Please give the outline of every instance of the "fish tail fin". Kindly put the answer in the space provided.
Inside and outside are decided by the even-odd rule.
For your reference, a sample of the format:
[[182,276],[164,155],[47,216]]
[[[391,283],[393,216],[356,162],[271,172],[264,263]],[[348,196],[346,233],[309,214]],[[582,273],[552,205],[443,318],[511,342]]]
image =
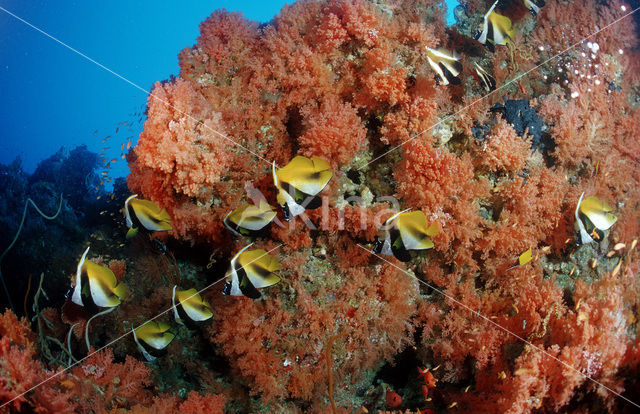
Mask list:
[[128,290],[125,284],[124,283],[120,283],[114,288],[113,293],[117,296],[122,300],[128,295]]

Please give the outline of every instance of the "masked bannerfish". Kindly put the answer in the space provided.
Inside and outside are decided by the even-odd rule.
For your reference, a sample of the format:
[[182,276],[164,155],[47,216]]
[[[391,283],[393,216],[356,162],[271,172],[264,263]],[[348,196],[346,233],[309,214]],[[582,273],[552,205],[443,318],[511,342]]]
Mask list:
[[133,330],[134,341],[135,341],[139,349],[147,361],[153,361],[157,358],[167,353],[166,348],[171,342],[174,339],[175,335],[169,331],[170,326],[163,322],[148,321],[141,326]]
[[99,307],[108,308],[118,306],[127,293],[126,285],[118,282],[113,272],[107,267],[98,265],[88,260],[86,257],[89,251],[88,246],[78,263],[75,281],[75,285],[72,296],[72,301],[81,306],[87,305],[90,307],[94,305]]
[[226,277],[227,281],[223,289],[223,294],[237,296],[246,296],[253,299],[258,299],[261,295],[258,289],[270,286],[277,283],[281,280],[274,272],[281,269],[281,265],[276,259],[272,258],[262,249],[246,251],[252,244],[250,244],[235,255],[231,261],[230,269]]
[[583,244],[590,243],[594,241],[600,242],[605,236],[606,231],[610,229],[617,221],[617,217],[610,212],[614,209],[606,203],[593,196],[589,196],[583,200],[584,193],[582,193],[575,210],[575,223],[578,233],[578,243]]
[[126,237],[130,238],[136,235],[140,228],[150,232],[155,231],[167,231],[172,229],[171,222],[171,218],[165,209],[161,209],[158,205],[151,201],[141,199],[137,199],[137,195],[133,195],[125,200],[124,216],[125,214],[126,224],[129,229]]
[[494,10],[498,2],[497,0],[485,15],[484,18],[482,30],[477,32],[474,38],[487,47],[493,53],[495,49],[495,45],[506,45],[515,35],[515,29],[512,28],[512,23],[510,19],[495,12]]
[[208,302],[199,294],[197,290],[193,288],[188,290],[179,291],[174,285],[172,299],[172,304],[175,321],[183,325],[188,325],[192,322],[201,322],[210,319],[213,315],[211,308]]
[[458,76],[462,71],[463,67],[460,61],[460,57],[456,52],[452,52],[442,48],[437,49],[433,49],[426,47],[428,62],[436,74],[435,78],[438,85],[445,85],[452,84],[456,85],[462,82]]
[[525,6],[531,13],[534,17],[540,12],[540,8],[545,6],[545,4],[546,4],[544,0],[523,0],[523,2]]
[[316,195],[321,192],[331,179],[333,174],[331,167],[326,161],[318,157],[309,158],[302,156],[295,156],[287,165],[277,170],[274,162],[272,172],[275,186],[278,192],[277,198],[278,202],[282,207],[286,220],[303,213],[305,209],[314,209],[320,207],[321,199]]
[[277,214],[272,206],[262,199],[258,206],[247,204],[242,205],[227,214],[223,222],[226,227],[234,234],[240,236],[256,236],[260,234],[271,221],[275,218]]
[[508,268],[507,271],[517,267],[523,266],[532,260],[533,258],[531,249],[528,249],[528,250],[521,254],[518,259],[518,263]]
[[422,211],[408,212],[408,209],[391,216],[385,223],[385,235],[383,240],[377,239],[373,252],[388,255],[393,255],[399,260],[405,262],[411,259],[409,251],[429,249],[434,246],[433,242],[431,238],[439,233],[439,225],[435,222],[428,226],[426,217]]
[[486,92],[490,92],[496,89],[496,82],[494,78],[483,68],[479,64],[474,62],[475,71],[481,84]]

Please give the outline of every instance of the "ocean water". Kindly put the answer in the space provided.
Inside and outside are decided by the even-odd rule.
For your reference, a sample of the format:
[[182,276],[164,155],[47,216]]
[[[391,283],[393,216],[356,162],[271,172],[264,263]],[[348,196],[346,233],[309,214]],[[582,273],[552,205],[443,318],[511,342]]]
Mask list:
[[430,1],[338,0],[289,2],[153,2],[65,3],[7,1],[0,4],[0,281],[0,412],[380,412],[634,412],[640,408],[639,268],[640,92],[639,3],[614,0],[455,2],[444,4]]

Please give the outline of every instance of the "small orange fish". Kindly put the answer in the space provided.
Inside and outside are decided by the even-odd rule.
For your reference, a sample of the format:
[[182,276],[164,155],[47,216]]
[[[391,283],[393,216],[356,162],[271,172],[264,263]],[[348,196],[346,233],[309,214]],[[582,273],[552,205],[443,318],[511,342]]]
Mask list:
[[124,142],[121,146],[121,150],[124,151],[125,147],[125,146]]
[[69,389],[73,388],[75,385],[75,383],[73,381],[69,380],[63,380],[65,381],[61,381],[60,384],[62,386]]
[[129,149],[131,146],[131,141],[130,139],[127,143],[126,148],[127,149]]
[[526,95],[527,93],[527,91],[520,80],[519,81],[519,78],[517,82],[521,92]]
[[109,162],[113,163],[117,162],[117,158],[114,158]]
[[397,393],[393,391],[387,390],[386,395],[386,402],[387,408],[392,409],[394,409],[400,407],[402,403],[402,399],[400,395]]

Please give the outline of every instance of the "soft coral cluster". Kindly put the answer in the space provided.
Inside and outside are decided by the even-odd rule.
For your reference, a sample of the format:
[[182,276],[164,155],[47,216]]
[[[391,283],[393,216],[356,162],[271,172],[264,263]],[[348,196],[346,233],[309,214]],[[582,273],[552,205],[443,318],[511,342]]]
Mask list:
[[[202,23],[197,44],[180,52],[180,78],[156,86],[149,102],[149,117],[131,160],[130,189],[166,207],[174,218],[174,236],[201,243],[223,255],[243,247],[243,242],[232,243],[220,220],[257,187],[274,203],[270,162],[283,165],[296,154],[322,156],[334,167],[335,179],[322,193],[329,201],[309,218],[321,231],[309,230],[298,219],[292,227],[272,227],[270,239],[256,244],[268,250],[284,244],[276,253],[283,264],[282,281],[264,292],[265,301],[223,297],[217,292],[207,294],[216,310],[208,336],[252,390],[267,401],[288,398],[309,408],[329,403],[321,394],[326,382],[323,349],[329,338],[341,332],[348,335],[333,347],[338,372],[352,372],[354,385],[365,378],[364,371],[376,367],[412,342],[412,333],[421,332],[416,348],[423,365],[443,363],[440,381],[449,385],[439,398],[468,407],[482,402],[496,411],[528,412],[543,404],[553,410],[593,401],[611,409],[614,397],[591,385],[582,373],[601,380],[619,393],[636,367],[630,361],[638,351],[628,334],[638,327],[631,317],[621,318],[620,307],[636,313],[633,295],[621,293],[624,285],[637,294],[639,286],[606,276],[612,268],[593,265],[596,283],[586,287],[570,267],[574,207],[582,191],[596,195],[618,208],[619,224],[612,229],[611,240],[630,244],[640,228],[638,216],[638,111],[633,99],[634,75],[627,66],[627,51],[636,41],[628,22],[619,40],[606,29],[595,37],[601,51],[585,44],[556,60],[546,60],[594,27],[604,27],[618,17],[617,7],[592,0],[548,4],[534,20],[521,6],[499,11],[512,17],[519,32],[510,47],[499,47],[490,59],[474,41],[445,28],[435,1],[301,1],[285,7],[271,23],[260,27],[232,13],[216,12]],[[442,230],[434,238],[435,248],[410,262],[406,270],[450,296],[420,290],[410,276],[372,257],[355,243],[372,242],[377,230],[372,222],[387,205],[368,201],[345,207],[350,195],[398,195],[404,208],[420,209]],[[529,103],[545,124],[538,138],[554,145],[531,148],[532,140],[490,110],[490,101],[473,98],[483,89],[471,80],[469,67],[481,54],[484,67],[491,68],[500,86],[513,76],[540,65],[539,71],[505,87],[513,96],[545,95]],[[464,45],[462,85],[438,86],[426,60],[425,47]],[[470,0],[468,12],[484,13],[492,2]],[[526,249],[532,249],[535,260],[527,265],[513,267]],[[357,387],[345,386],[337,401]],[[624,276],[635,269],[635,252]],[[605,252],[593,247],[593,254],[602,259]],[[468,393],[457,392],[470,384],[476,384]],[[368,343],[363,351],[355,348],[358,342]],[[564,16],[573,7],[577,14]]]
[[221,413],[226,399],[222,396],[209,394],[202,396],[194,392],[190,393],[187,400],[182,401],[171,395],[158,395],[154,398],[148,386],[152,383],[150,368],[129,355],[123,363],[114,362],[113,352],[109,349],[93,353],[69,369],[49,370],[37,357],[36,337],[31,331],[25,319],[20,320],[9,310],[0,315],[0,395],[0,405],[12,412],[60,413],[64,412],[99,413],[126,411],[131,409],[135,412],[174,412],[195,413],[202,412]]

